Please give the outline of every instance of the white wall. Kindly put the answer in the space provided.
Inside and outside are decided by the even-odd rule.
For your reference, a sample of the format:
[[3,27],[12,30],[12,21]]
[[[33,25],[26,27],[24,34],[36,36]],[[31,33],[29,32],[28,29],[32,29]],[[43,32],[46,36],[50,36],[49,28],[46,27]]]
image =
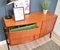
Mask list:
[[56,24],[54,30],[55,33],[60,36],[60,0],[58,0],[56,9],[55,14],[59,15],[58,16]]

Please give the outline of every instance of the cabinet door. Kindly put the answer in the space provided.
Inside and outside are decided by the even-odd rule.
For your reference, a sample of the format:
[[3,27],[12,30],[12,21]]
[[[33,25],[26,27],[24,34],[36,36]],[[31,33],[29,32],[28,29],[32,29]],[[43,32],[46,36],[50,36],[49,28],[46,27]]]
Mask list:
[[48,23],[48,21],[46,21],[42,22],[42,23],[40,35],[40,37],[46,34],[47,27]]
[[40,36],[43,36],[53,31],[54,26],[56,18],[57,17],[52,17],[51,19],[43,21],[42,25],[41,30]]
[[47,31],[47,33],[52,32],[55,24],[56,18],[57,17],[52,17],[49,21],[48,19],[47,27],[46,33]]

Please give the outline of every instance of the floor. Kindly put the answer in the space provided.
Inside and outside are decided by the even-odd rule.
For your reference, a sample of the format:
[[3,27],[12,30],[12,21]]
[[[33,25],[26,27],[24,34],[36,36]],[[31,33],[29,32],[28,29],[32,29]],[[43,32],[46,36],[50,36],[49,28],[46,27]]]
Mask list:
[[60,39],[55,35],[57,34],[53,34],[52,38],[50,40],[49,35],[49,34],[41,38],[31,42],[23,44],[16,45],[14,46],[10,46],[10,50],[32,50],[32,49],[44,44],[51,40],[52,40],[60,46],[60,40],[59,42]]
[[55,42],[51,40],[52,41],[50,41],[46,43],[45,44],[33,49],[34,50],[60,50],[60,46],[58,46]]

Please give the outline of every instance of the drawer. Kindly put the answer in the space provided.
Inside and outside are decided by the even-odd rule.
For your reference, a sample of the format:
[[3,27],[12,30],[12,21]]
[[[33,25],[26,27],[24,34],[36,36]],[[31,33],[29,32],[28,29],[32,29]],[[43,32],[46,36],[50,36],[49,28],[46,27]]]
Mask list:
[[18,31],[13,32],[9,31],[9,36],[7,37],[11,38],[22,37],[27,36],[31,36],[37,34],[39,34],[40,33],[41,23],[37,23],[37,26],[39,27],[35,28],[26,30]]
[[33,29],[21,31],[11,32],[9,32],[9,36],[7,37],[12,38],[21,37],[33,35],[41,33],[40,32],[40,28],[35,28]]
[[38,22],[37,25],[39,27],[35,28],[26,30],[19,31],[15,31],[15,33],[13,30],[13,32],[9,30],[8,38],[9,40],[10,45],[18,44],[27,42],[32,41],[39,38],[40,31],[41,25],[42,24]]

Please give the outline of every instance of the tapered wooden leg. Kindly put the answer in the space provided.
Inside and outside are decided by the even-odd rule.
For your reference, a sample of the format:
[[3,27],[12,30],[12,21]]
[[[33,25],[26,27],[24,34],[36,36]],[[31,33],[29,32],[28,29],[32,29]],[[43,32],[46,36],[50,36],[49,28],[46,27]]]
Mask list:
[[6,41],[7,42],[8,50],[10,50],[9,45],[10,44]]
[[52,35],[52,32],[50,32],[50,39]]
[[4,27],[4,31],[6,39],[8,50],[10,50],[8,42],[7,37],[6,29]]

